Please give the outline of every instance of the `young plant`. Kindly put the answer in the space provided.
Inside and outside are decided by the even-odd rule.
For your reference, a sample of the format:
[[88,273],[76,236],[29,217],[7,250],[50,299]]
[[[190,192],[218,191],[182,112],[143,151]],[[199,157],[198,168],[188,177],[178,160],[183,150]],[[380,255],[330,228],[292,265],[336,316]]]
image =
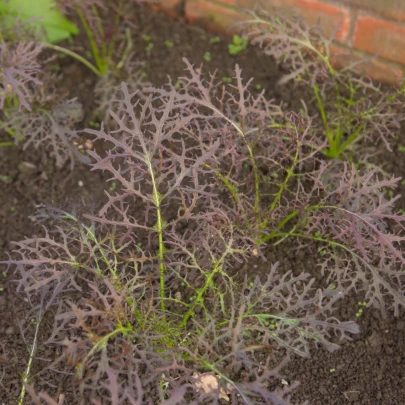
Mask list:
[[[341,338],[348,338],[359,329],[353,322],[339,322],[332,315],[334,303],[344,295],[340,288],[315,291],[307,273],[296,276],[269,265],[268,278],[247,280],[238,288],[232,269],[236,262],[247,261],[260,254],[256,241],[264,231],[262,225],[268,214],[263,213],[262,195],[253,186],[253,199],[241,191],[249,191],[250,174],[232,177],[237,165],[249,162],[255,180],[261,177],[260,157],[250,139],[260,140],[272,150],[283,144],[276,137],[260,138],[257,133],[266,119],[273,119],[275,112],[261,94],[257,99],[251,98],[241,80],[240,69],[236,70],[237,94],[225,93],[225,98],[217,100],[213,77],[209,89],[189,64],[189,78],[183,80],[184,90],[178,91],[172,87],[154,91],[142,102],[122,84],[123,101],[112,115],[118,129],[113,132],[91,129],[86,131],[108,147],[103,156],[92,150],[93,170],[108,171],[117,186],[97,215],[85,215],[92,223],[88,224],[77,215],[54,209],[42,208],[36,218],[40,220],[50,219],[59,223],[52,237],[47,230],[44,237],[35,237],[17,243],[19,258],[8,261],[9,265],[16,266],[18,290],[26,293],[29,302],[36,302],[46,287],[49,299],[59,303],[44,345],[50,347],[65,346],[64,354],[52,362],[52,369],[70,370],[74,365],[77,390],[82,403],[89,395],[96,404],[115,404],[143,402],[148,398],[164,403],[202,403],[227,398],[233,403],[288,402],[286,398],[292,387],[274,391],[269,384],[281,375],[276,353],[286,350],[309,356],[309,340],[333,350],[338,347],[328,339],[331,332]],[[224,184],[231,195],[232,204],[221,200],[218,190]],[[206,382],[216,380],[216,388]],[[264,162],[272,163],[270,156],[265,157]],[[216,107],[210,104],[212,94]],[[215,113],[207,116],[207,108]]]
[[[342,338],[348,333],[357,333],[358,329],[354,322],[338,323],[329,315],[335,301],[343,295],[334,289],[321,294],[312,289],[313,280],[307,283],[308,275],[281,274],[276,266],[272,266],[266,282],[262,283],[258,278],[252,283],[244,282],[239,291],[226,272],[230,267],[232,256],[243,253],[243,245],[232,249],[237,240],[224,228],[203,227],[196,230],[185,245],[183,236],[179,235],[179,241],[171,244],[167,254],[167,286],[175,293],[167,298],[167,308],[163,312],[156,296],[159,266],[151,266],[148,252],[133,249],[130,243],[119,244],[119,235],[102,235],[98,229],[83,223],[75,216],[59,210],[42,208],[36,218],[58,220],[59,224],[53,239],[48,232],[43,238],[26,239],[18,244],[21,259],[8,261],[17,266],[19,290],[25,294],[32,305],[45,296],[48,308],[53,308],[54,316],[48,316],[48,328],[42,331],[42,345],[48,351],[64,345],[64,352],[50,363],[52,369],[72,373],[73,365],[80,403],[89,395],[96,404],[123,404],[126,400],[144,402],[150,397],[160,401],[200,404],[206,399],[213,401],[226,397],[233,403],[255,403],[264,400],[288,404],[286,397],[295,385],[273,392],[269,384],[280,377],[280,371],[285,362],[279,363],[273,355],[282,346],[308,357],[308,338],[324,344],[332,350],[338,347],[324,339],[332,329]],[[218,389],[201,389],[208,375],[217,375]],[[31,375],[29,380],[31,389],[46,370],[42,368],[41,373]],[[30,364],[40,361],[36,356],[30,356]],[[182,291],[178,288],[181,281],[187,287]],[[35,399],[35,389],[27,392]],[[195,297],[192,301],[187,300],[193,293]]]
[[[285,362],[278,362],[285,350],[309,357],[309,341],[323,345],[331,351],[338,347],[330,340],[331,334],[345,340],[359,330],[355,322],[340,322],[333,315],[334,303],[345,296],[344,286],[317,288],[307,274],[296,275],[269,264],[267,277],[248,279],[238,285],[233,268],[237,263],[263,259],[258,241],[266,236],[279,240],[288,232],[291,238],[306,230],[310,241],[310,207],[321,187],[315,179],[309,191],[299,174],[309,181],[316,172],[305,170],[304,164],[315,159],[308,122],[295,116],[285,116],[261,94],[254,98],[242,81],[240,69],[236,68],[235,85],[223,90],[213,75],[207,83],[188,63],[188,77],[183,78],[181,91],[172,84],[163,89],[151,89],[147,100],[140,100],[123,83],[121,100],[112,116],[117,129],[113,131],[87,129],[88,134],[105,143],[106,149],[101,157],[95,150],[89,152],[94,160],[93,169],[107,171],[116,185],[98,215],[77,215],[61,210],[42,207],[35,218],[59,224],[43,236],[30,238],[17,243],[16,257],[7,262],[16,269],[18,291],[26,294],[29,303],[36,303],[42,295],[55,304],[54,314],[47,322],[46,338],[42,344],[49,349],[64,346],[64,352],[51,362],[50,368],[74,374],[74,385],[81,405],[91,398],[94,404],[114,404],[155,402],[197,404],[228,399],[233,404],[275,403],[288,404],[288,395],[294,386],[275,389]],[[267,124],[282,118],[289,122],[287,134]],[[302,213],[304,226],[292,231],[289,227],[298,216],[295,211]],[[279,180],[269,180],[262,172],[266,166],[270,173],[279,173]],[[52,398],[53,392],[33,394],[33,398]],[[302,132],[302,122],[308,125]]]
[[167,48],[170,49],[174,47],[174,42],[173,42],[169,40],[165,40],[164,43]]
[[[131,52],[132,42],[129,29],[132,25],[129,20],[125,17],[124,6],[124,2],[120,0],[116,6],[105,0],[88,0],[84,1],[74,0],[57,0],[57,4],[65,15],[76,14],[79,18],[88,39],[95,65],[93,70],[99,77],[107,74],[109,70],[119,69],[125,62]],[[127,42],[125,48],[119,47],[118,57],[117,55],[117,45],[121,42],[116,40],[118,38]],[[123,36],[122,26],[126,26],[125,39]],[[134,0],[138,3],[142,0]]]
[[[385,315],[386,308],[394,308],[396,316],[405,304],[403,293],[404,275],[403,271],[404,261],[402,249],[404,244],[405,216],[394,212],[394,204],[399,195],[386,200],[384,189],[396,187],[401,178],[380,179],[376,169],[361,171],[344,163],[327,163],[319,159],[319,155],[326,145],[318,140],[311,121],[306,115],[282,114],[279,109],[264,98],[263,92],[255,97],[248,91],[249,82],[243,85],[240,68],[236,67],[235,86],[229,86],[229,91],[217,84],[213,75],[207,82],[188,64],[188,77],[182,78],[182,87],[177,96],[196,118],[190,131],[202,144],[207,145],[220,141],[214,165],[210,166],[228,194],[227,199],[238,213],[240,220],[239,225],[248,229],[261,229],[262,234],[256,243],[274,241],[278,244],[290,237],[318,242],[326,246],[329,253],[322,258],[322,272],[328,274],[328,280],[338,284],[345,292],[353,289],[364,290],[368,304],[380,308]],[[165,90],[160,90],[160,95],[165,97]],[[248,171],[243,170],[246,163]]]
[[[100,77],[108,75],[112,70],[115,75],[119,75],[124,65],[133,63],[127,60],[131,58],[132,40],[130,31],[131,23],[124,16],[123,10],[124,6],[122,0],[116,7],[103,0],[73,1],[57,1],[60,10],[50,9],[48,0],[43,1],[34,11],[24,2],[14,5],[22,7],[20,14],[26,17],[31,12],[41,18],[37,20],[29,21],[24,24],[24,30],[30,29],[36,36],[36,41],[46,47],[63,54],[74,58],[83,64]],[[66,47],[54,44],[56,42],[78,32],[77,28],[69,20],[61,18],[60,11],[66,15],[77,14],[82,24],[88,38],[93,58],[94,64],[86,57]],[[14,10],[13,5],[8,5],[4,10],[0,8],[0,20],[3,26],[0,35],[1,41],[5,37],[16,39],[9,32],[17,33],[17,38],[21,37],[21,30],[12,30],[8,23],[11,17],[20,25],[20,17]],[[44,26],[47,35],[44,39],[38,31],[40,26]],[[53,24],[49,24],[51,17]],[[121,29],[125,25],[125,30]],[[37,29],[32,31],[32,27]]]
[[15,45],[1,41],[0,44],[0,109],[5,110],[11,107],[17,106],[20,111],[24,108],[30,112],[34,88],[42,84],[39,78],[40,66],[37,58],[43,49],[43,46],[34,42],[29,43],[19,43]]
[[248,38],[244,38],[239,36],[240,35],[233,35],[231,44],[228,44],[228,50],[229,54],[234,56],[237,55],[245,50],[248,44]]
[[[88,164],[88,158],[80,153],[73,144],[79,137],[77,132],[74,128],[74,124],[80,121],[82,116],[81,105],[74,100],[66,100],[55,95],[55,91],[50,90],[49,82],[55,83],[56,79],[53,75],[48,82],[44,80],[39,60],[39,56],[44,48],[42,44],[32,43],[13,43],[0,42],[0,107],[2,111],[2,116],[0,122],[0,127],[13,137],[15,143],[22,141],[25,148],[32,144],[36,147],[48,152],[51,156],[55,157],[58,166],[62,166],[69,159],[72,165],[78,160]],[[11,146],[14,142],[4,142],[1,146]]]
[[388,94],[366,77],[362,77],[359,67],[368,61],[360,61],[350,56],[346,59],[348,63],[339,70],[335,69],[337,62],[336,57],[332,53],[333,42],[339,27],[333,32],[330,38],[326,38],[319,26],[308,26],[304,21],[280,15],[272,15],[264,11],[255,12],[247,11],[251,18],[243,22],[248,29],[247,37],[255,44],[259,44],[267,55],[271,55],[280,63],[289,66],[291,72],[280,79],[279,84],[284,84],[291,80],[297,82],[304,81],[310,85],[312,89],[327,142],[324,153],[327,157],[332,159],[351,156],[347,153],[352,151],[354,146],[364,140],[383,141],[389,149],[389,138],[393,137],[401,119],[398,108],[401,102],[398,97],[399,93],[394,90],[394,94]]
[[[85,64],[98,76],[99,80],[95,87],[95,95],[98,104],[94,113],[93,120],[98,116],[108,125],[112,123],[108,112],[112,107],[112,102],[118,95],[121,82],[125,81],[132,91],[139,90],[148,85],[142,79],[141,75],[140,62],[135,62],[132,50],[133,44],[131,30],[134,26],[126,14],[126,7],[131,7],[135,3],[141,3],[145,0],[134,0],[126,3],[121,0],[116,5],[104,0],[76,0],[70,1],[56,0],[64,15],[72,15],[76,14],[79,18],[86,34],[92,53],[94,64],[90,62],[84,57],[75,53],[71,55]],[[147,54],[153,50],[153,44],[148,37]],[[55,50],[64,52],[64,49],[53,46]]]
[[28,321],[24,327],[22,322],[19,322],[20,333],[22,337],[27,343],[29,339],[26,335],[28,331],[32,328],[34,329],[34,335],[31,342],[27,346],[29,355],[26,367],[22,375],[22,385],[19,397],[17,403],[19,405],[24,405],[27,391],[27,387],[32,377],[32,371],[34,364],[34,360],[37,355],[40,337],[39,338],[40,332],[46,311],[52,306],[53,302],[52,297],[45,305],[44,299],[47,295],[47,291],[45,287],[41,292],[39,299],[38,305],[35,305],[28,313],[24,314]]
[[69,55],[85,65],[96,74],[100,75],[99,70],[90,62],[85,58],[77,53],[65,47],[57,45],[54,43],[67,39],[71,39],[72,35],[76,34],[79,32],[76,26],[72,22],[67,19],[62,17],[60,11],[53,9],[54,5],[52,1],[44,0],[37,2],[36,7],[32,7],[31,3],[24,0],[15,0],[10,2],[0,1],[0,40],[11,44],[20,43],[36,43],[41,46],[55,50],[65,55]]
[[42,151],[45,157],[50,156],[55,159],[57,166],[61,167],[69,160],[72,170],[76,161],[86,164],[90,162],[89,157],[81,153],[78,149],[76,145],[81,142],[81,137],[75,127],[82,119],[82,106],[74,99],[67,100],[61,97],[56,97],[54,92],[48,91],[47,87],[43,87],[34,91],[31,110],[21,113],[19,106],[10,107],[6,112],[6,119],[0,124],[0,128],[4,129],[15,138],[15,145],[20,141],[23,145],[23,149],[32,146]]
[[[75,144],[80,143],[79,137],[74,125],[82,120],[81,105],[74,100],[66,100],[64,96],[57,94],[55,83],[55,76],[45,71],[49,64],[49,60],[40,60],[42,51],[47,47],[70,55],[84,63],[99,75],[103,75],[96,87],[97,105],[94,115],[98,115],[105,119],[106,112],[117,94],[117,86],[123,79],[127,80],[132,90],[144,84],[137,73],[138,67],[131,59],[130,51],[132,44],[129,30],[126,30],[126,45],[118,46],[114,49],[123,57],[114,68],[104,72],[92,65],[81,56],[70,50],[44,41],[29,23],[21,23],[18,17],[16,27],[11,28],[8,23],[9,13],[0,13],[1,26],[0,31],[0,107],[2,111],[0,126],[4,130],[17,141],[24,141],[24,148],[31,144],[48,152],[55,157],[58,166],[62,166],[69,159],[72,166],[76,160],[87,163],[89,159],[78,151]],[[13,142],[3,142],[0,146],[12,146]],[[93,28],[104,26],[100,19]],[[96,4],[91,3],[93,12],[97,14]],[[109,42],[110,53],[103,55],[109,58],[113,48]],[[25,38],[33,38],[32,42],[25,42]],[[103,4],[97,2],[98,6],[102,8]],[[106,58],[103,63],[108,63]],[[21,41],[15,40],[21,37]]]
[[212,58],[211,52],[208,51],[204,53],[203,58],[206,62],[211,62]]

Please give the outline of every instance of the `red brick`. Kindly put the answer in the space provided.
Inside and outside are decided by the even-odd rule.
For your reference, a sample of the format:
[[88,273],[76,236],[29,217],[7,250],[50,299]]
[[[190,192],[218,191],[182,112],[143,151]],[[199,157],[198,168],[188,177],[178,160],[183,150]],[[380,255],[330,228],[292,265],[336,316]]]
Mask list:
[[[220,4],[205,0],[188,0],[185,5],[185,16],[187,21],[191,23],[197,22],[203,25],[207,29],[218,32],[223,32],[231,27],[235,23],[243,20],[243,14],[230,7],[223,6]],[[239,31],[236,27],[233,31],[237,32]],[[232,32],[232,28],[231,30],[227,32]]]
[[405,65],[405,27],[394,23],[382,20],[369,16],[359,16],[356,25],[353,37],[353,47],[362,50],[371,54],[378,54],[382,57],[392,61],[400,63]]
[[151,5],[152,9],[159,10],[159,9],[164,11],[169,15],[172,17],[179,17],[180,15],[181,6],[182,2],[181,0],[161,0],[157,3],[151,3]]
[[338,25],[341,24],[335,38],[341,42],[347,41],[350,27],[350,13],[348,9],[339,7],[321,2],[317,0],[264,0],[258,3],[257,0],[239,0],[239,4],[243,7],[249,9],[254,9],[257,4],[269,12],[274,12],[274,9],[288,15],[296,15],[301,16],[306,20],[309,25],[315,25],[319,22],[325,35],[330,36]]
[[399,86],[402,81],[404,77],[404,71],[400,68],[387,62],[380,59],[376,59],[369,62],[364,63],[358,65],[357,68],[359,72],[371,78],[376,81],[390,84]]
[[[215,3],[222,4],[236,8],[238,8],[238,0],[211,0]],[[187,0],[185,1],[189,1],[191,0]]]
[[367,60],[368,55],[361,52],[349,49],[336,45],[331,45],[331,60],[332,64],[336,69],[340,69],[346,67],[350,64],[356,62],[355,70],[360,74],[365,75],[377,81],[392,84],[399,84],[405,75],[402,68],[390,63],[377,58],[378,59]]
[[357,8],[361,10],[373,11],[374,12],[390,18],[402,21],[405,21],[405,0],[340,0],[352,8]]

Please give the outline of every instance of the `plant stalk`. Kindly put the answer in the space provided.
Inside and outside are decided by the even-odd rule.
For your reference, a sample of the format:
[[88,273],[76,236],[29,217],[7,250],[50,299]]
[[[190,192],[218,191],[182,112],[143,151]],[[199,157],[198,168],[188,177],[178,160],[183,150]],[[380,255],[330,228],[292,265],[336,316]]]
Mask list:
[[17,404],[20,405],[24,405],[24,401],[26,392],[26,388],[25,384],[27,383],[29,379],[34,358],[36,350],[37,350],[38,338],[39,328],[42,318],[42,307],[41,310],[37,318],[37,320],[34,337],[33,343],[29,352],[29,358],[27,366],[23,376],[22,375],[23,384]]
[[50,44],[46,43],[45,45],[46,47],[65,54],[74,58],[83,64],[87,67],[94,73],[98,76],[101,77],[103,74],[100,70],[80,55],[75,52],[59,46],[58,45]]

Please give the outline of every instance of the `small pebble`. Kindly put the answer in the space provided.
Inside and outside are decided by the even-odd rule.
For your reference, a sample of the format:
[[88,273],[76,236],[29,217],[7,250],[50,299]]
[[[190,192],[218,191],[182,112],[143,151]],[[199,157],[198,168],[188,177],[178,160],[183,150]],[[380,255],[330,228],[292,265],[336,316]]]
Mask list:
[[91,140],[87,139],[85,142],[85,144],[86,148],[92,150],[94,147],[93,142]]

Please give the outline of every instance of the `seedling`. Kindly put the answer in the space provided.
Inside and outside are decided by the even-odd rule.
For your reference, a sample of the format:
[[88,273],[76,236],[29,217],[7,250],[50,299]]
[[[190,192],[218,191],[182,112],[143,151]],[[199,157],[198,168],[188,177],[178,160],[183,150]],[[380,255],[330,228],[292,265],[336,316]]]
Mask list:
[[248,38],[244,37],[240,37],[239,35],[233,35],[232,42],[231,44],[228,44],[228,50],[230,55],[237,55],[245,50],[248,44]]
[[61,71],[61,67],[57,62],[56,64],[52,64],[51,67],[52,70],[56,72],[60,72]]
[[5,183],[7,184],[11,182],[11,179],[9,175],[0,175],[0,179]]
[[109,186],[108,190],[110,193],[114,192],[117,188],[117,184],[116,182],[112,182],[110,188]]
[[211,55],[212,54],[208,51],[204,53],[203,58],[206,62],[211,62],[212,59]]
[[363,308],[367,306],[367,302],[363,301],[359,301],[358,304],[359,309],[358,310],[356,313],[356,318],[358,318],[362,316],[363,312]]
[[167,40],[166,39],[164,43],[167,48],[169,48],[169,49],[174,47],[174,43],[171,41]]
[[88,123],[91,128],[98,128],[100,127],[100,123],[96,121],[89,121],[89,123]]
[[151,42],[149,42],[145,48],[146,53],[150,53],[153,49],[154,48],[154,44]]

